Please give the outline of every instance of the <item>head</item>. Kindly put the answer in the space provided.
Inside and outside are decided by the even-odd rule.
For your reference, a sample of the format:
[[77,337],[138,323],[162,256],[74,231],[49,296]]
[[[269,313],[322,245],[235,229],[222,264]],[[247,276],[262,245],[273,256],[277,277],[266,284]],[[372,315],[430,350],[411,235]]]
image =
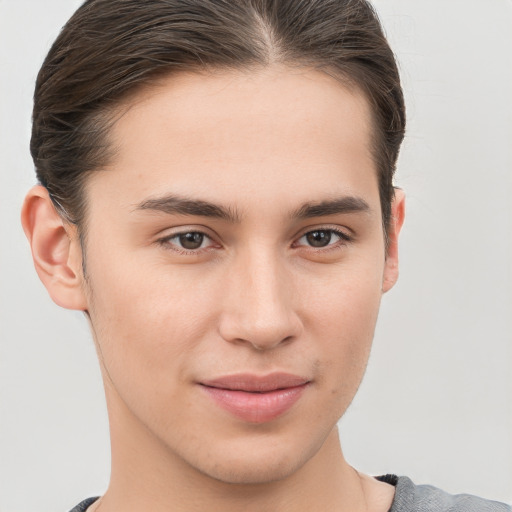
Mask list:
[[[405,123],[403,99],[395,61],[371,6],[363,0],[151,0],[87,0],[65,26],[45,60],[36,83],[31,149],[40,184],[27,198],[22,216],[39,274],[58,305],[85,311],[90,319],[104,378],[115,444],[146,443],[146,452],[163,452],[214,478],[231,482],[260,482],[286,477],[317,455],[355,394],[366,365],[382,293],[393,285],[397,276],[397,238],[403,217],[403,198],[394,192],[392,181]],[[239,404],[226,386],[252,387],[260,377],[265,385],[294,387],[286,397],[271,396],[272,408]]]

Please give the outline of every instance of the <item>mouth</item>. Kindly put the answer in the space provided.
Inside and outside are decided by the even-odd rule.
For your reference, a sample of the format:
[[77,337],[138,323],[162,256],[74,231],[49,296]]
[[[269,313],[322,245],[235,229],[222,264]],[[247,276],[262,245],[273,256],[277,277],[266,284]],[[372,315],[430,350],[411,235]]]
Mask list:
[[251,423],[263,423],[271,421],[285,413],[299,400],[311,381],[299,376],[283,373],[275,373],[263,376],[247,374],[239,374],[226,376],[200,382],[200,386],[216,405],[242,420]]

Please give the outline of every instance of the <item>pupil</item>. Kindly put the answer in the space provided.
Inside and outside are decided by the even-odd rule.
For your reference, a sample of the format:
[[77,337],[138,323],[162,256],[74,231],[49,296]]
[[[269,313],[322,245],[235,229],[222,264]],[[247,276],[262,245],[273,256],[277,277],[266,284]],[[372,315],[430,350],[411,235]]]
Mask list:
[[188,249],[197,249],[201,246],[204,239],[204,235],[200,233],[195,232],[191,232],[180,235],[179,239],[181,244],[183,248]]
[[324,247],[328,245],[331,239],[331,233],[327,231],[314,231],[307,234],[306,238],[307,238],[308,242],[311,246],[318,247]]

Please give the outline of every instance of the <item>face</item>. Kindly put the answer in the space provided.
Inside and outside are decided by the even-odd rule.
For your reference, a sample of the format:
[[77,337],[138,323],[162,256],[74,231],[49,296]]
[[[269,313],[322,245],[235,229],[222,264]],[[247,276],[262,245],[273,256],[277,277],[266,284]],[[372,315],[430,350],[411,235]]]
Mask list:
[[118,151],[107,169],[92,174],[87,184],[86,301],[103,371],[114,437],[138,438],[138,443],[155,446],[170,460],[176,460],[201,473],[227,482],[261,482],[286,477],[311,460],[329,437],[357,391],[368,357],[382,293],[389,285],[376,171],[370,149],[370,113],[365,99],[321,72],[273,67],[258,71],[176,75],[132,97],[113,129],[111,142]]

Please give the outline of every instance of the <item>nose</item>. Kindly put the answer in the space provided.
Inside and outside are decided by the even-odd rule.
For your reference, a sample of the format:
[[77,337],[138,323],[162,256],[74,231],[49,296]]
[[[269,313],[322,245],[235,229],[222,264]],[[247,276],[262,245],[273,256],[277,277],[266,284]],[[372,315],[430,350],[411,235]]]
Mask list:
[[244,344],[261,351],[273,349],[282,344],[290,342],[298,337],[302,330],[302,324],[294,306],[297,296],[294,289],[291,275],[277,256],[260,250],[251,252],[247,258],[243,258],[230,268],[224,295],[223,307],[219,327],[220,335],[225,340],[232,343]]

